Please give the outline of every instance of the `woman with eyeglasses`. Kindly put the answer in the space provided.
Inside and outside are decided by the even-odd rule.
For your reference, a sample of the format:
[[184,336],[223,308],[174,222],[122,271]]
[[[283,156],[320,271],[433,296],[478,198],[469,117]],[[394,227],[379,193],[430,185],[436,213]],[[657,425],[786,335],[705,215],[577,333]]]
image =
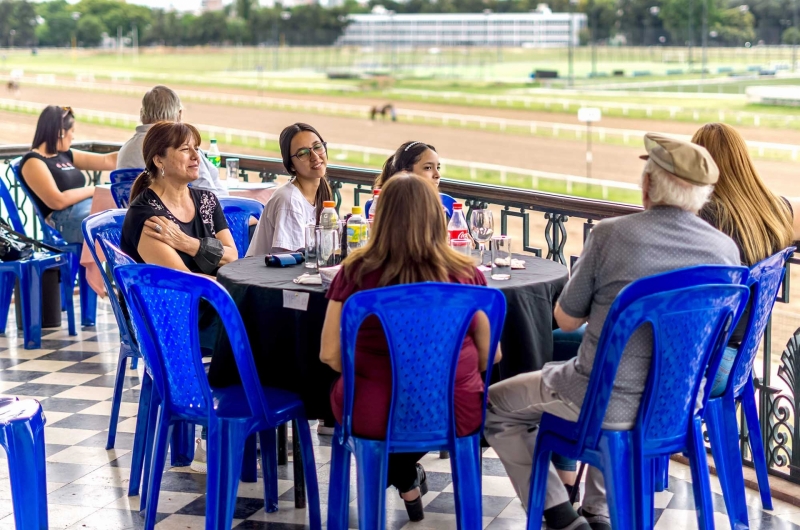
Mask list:
[[256,229],[247,252],[247,256],[296,251],[305,248],[305,226],[311,223],[318,224],[324,201],[332,200],[332,192],[326,178],[327,162],[327,154],[326,143],[313,126],[303,123],[296,123],[285,128],[280,134],[279,143],[284,166],[293,179],[276,190],[266,205]]
[[110,171],[116,169],[117,153],[99,154],[71,149],[75,131],[75,118],[71,108],[52,105],[45,108],[39,117],[31,151],[24,155],[19,166],[20,174],[32,198],[48,225],[57,230],[68,243],[83,243],[81,224],[90,212],[94,188],[86,179],[82,171]]

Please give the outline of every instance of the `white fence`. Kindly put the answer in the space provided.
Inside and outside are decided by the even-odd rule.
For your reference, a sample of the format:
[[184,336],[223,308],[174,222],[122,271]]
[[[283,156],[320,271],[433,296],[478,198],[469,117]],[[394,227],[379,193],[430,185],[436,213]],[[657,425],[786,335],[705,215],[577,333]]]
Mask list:
[[[488,116],[459,114],[400,108],[396,111],[399,119],[435,124],[483,129],[493,129],[520,134],[543,135],[564,139],[583,140],[586,136],[586,127],[580,124],[508,119]],[[364,117],[368,117],[373,107],[366,105],[356,105],[322,101],[267,97],[187,90],[181,90],[181,97],[188,101],[252,106]],[[562,110],[575,109],[585,106],[599,107],[605,111],[609,108],[622,108],[625,115],[632,109],[643,110],[650,117],[654,111],[668,111],[673,119],[676,113],[686,111],[680,107],[610,102],[533,98],[525,96],[494,96],[475,94],[459,94],[469,102],[479,99],[488,99],[494,104],[505,102],[509,106],[515,101],[535,102],[549,109],[551,104],[560,106]],[[51,74],[39,74],[35,82],[40,84],[130,95],[141,96],[149,87],[74,81],[57,81]],[[645,131],[594,126],[592,130],[593,137],[602,142],[640,145]],[[758,157],[789,157],[794,161],[798,159],[800,145],[763,142],[747,141],[752,154]],[[760,126],[762,119],[775,119],[785,122],[800,120],[800,116],[788,115],[762,115],[738,112],[721,111],[715,113],[715,118],[722,122],[733,115],[740,123],[742,116],[748,116],[755,126]],[[700,119],[700,111],[692,110],[695,121]],[[438,95],[446,99],[453,93],[443,92]],[[689,136],[673,135],[687,140]]]
[[[465,170],[471,180],[476,180],[479,172],[488,172],[497,175],[501,184],[506,184],[511,176],[519,176],[529,180],[532,189],[538,189],[543,180],[561,183],[565,186],[566,193],[571,194],[575,185],[599,187],[602,199],[608,199],[610,190],[636,191],[640,189],[636,184],[589,178],[579,176],[553,173],[477,162],[448,159],[442,159],[443,166]],[[246,146],[255,143],[265,149],[268,142],[278,142],[278,135],[255,131],[237,129],[194,123],[198,129],[213,138],[221,139],[228,144],[238,141]],[[368,165],[373,162],[373,157],[379,158],[381,165],[388,155],[394,154],[392,150],[344,144],[328,143],[332,160],[348,161],[351,153],[357,155],[363,164]],[[139,123],[139,116],[80,108],[73,108],[82,118],[95,123],[132,128]],[[42,110],[41,103],[4,99],[0,99],[0,110],[37,114]]]

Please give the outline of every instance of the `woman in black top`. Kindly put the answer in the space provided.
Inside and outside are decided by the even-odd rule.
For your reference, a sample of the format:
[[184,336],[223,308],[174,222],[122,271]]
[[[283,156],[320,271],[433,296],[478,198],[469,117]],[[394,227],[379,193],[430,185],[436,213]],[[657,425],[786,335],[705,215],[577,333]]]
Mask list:
[[[190,183],[198,179],[200,135],[196,128],[189,124],[160,121],[148,130],[143,142],[143,152],[146,170],[138,176],[131,190],[131,202],[123,224],[121,248],[137,262],[161,265],[173,269],[213,276],[221,266],[237,259],[238,253],[221,205],[213,192],[188,187]],[[218,335],[216,313],[210,305],[200,303],[200,349],[213,351]],[[197,440],[194,459],[189,467],[198,472],[206,472],[205,427],[201,440]]]
[[131,191],[131,202],[123,224],[121,248],[137,262],[156,264],[178,270],[215,276],[219,267],[237,259],[237,250],[218,199],[212,192],[191,188],[187,185],[198,178],[200,134],[193,126],[181,123],[159,122],[151,127],[144,139],[143,148],[146,170],[136,180]]
[[83,241],[81,226],[83,219],[89,216],[94,187],[87,185],[83,170],[108,171],[116,169],[117,152],[103,155],[70,149],[75,134],[75,117],[70,107],[51,106],[45,108],[39,117],[31,151],[24,155],[19,166],[22,179],[29,190],[32,199],[48,224],[60,232],[62,237],[69,243],[79,243]]

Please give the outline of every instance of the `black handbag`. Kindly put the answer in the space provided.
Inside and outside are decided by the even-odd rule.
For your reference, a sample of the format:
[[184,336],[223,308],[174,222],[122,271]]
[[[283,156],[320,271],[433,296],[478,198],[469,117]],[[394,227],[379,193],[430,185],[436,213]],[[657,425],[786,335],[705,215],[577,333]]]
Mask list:
[[12,229],[4,220],[0,219],[0,261],[6,262],[26,259],[32,256],[36,248],[62,254],[63,251],[59,249],[28,237]]

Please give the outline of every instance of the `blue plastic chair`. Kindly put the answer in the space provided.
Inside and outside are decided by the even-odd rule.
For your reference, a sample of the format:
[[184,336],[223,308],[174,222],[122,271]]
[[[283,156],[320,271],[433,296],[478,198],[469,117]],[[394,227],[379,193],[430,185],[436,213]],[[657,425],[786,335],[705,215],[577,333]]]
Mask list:
[[706,423],[713,455],[732,529],[748,527],[748,516],[741,457],[736,409],[737,402],[742,404],[753,461],[757,476],[762,504],[765,509],[773,509],[768,478],[768,472],[756,404],[752,373],[754,362],[785,273],[785,263],[796,247],[789,247],[751,267],[749,281],[752,302],[750,317],[741,345],[732,365],[727,385],[722,394],[710,396],[704,418]]
[[[246,438],[259,432],[262,446],[262,467],[264,471],[266,509],[273,512],[277,507],[277,465],[276,426],[297,419],[309,504],[310,528],[317,530],[321,528],[318,484],[310,432],[302,401],[295,393],[261,386],[254,364],[253,356],[240,314],[229,294],[214,281],[192,274],[152,265],[137,264],[117,267],[113,272],[129,306],[146,365],[152,376],[154,390],[148,419],[155,436],[153,450],[146,452],[145,470],[149,470],[149,483],[146,499],[145,529],[154,528],[161,477],[164,469],[169,432],[174,422],[187,421],[208,426],[208,471],[206,505],[206,529],[231,528]],[[204,298],[214,307],[224,323],[243,385],[213,389],[208,384],[200,353],[198,320],[199,301]]]
[[238,256],[240,259],[244,257],[249,246],[249,221],[250,217],[254,217],[259,220],[265,206],[257,200],[237,197],[225,197],[220,199],[224,214],[238,251]]
[[[42,303],[41,280],[45,270],[59,268],[62,276],[61,285],[62,308],[66,308],[69,334],[75,337],[76,333],[71,284],[67,279],[71,277],[73,256],[69,254],[56,254],[37,252],[31,257],[23,260],[0,262],[0,333],[5,333],[8,319],[8,314],[16,280],[20,281],[19,298],[21,308],[24,349],[39,349],[41,345],[42,321]],[[16,231],[22,232],[17,228],[23,226],[18,210],[4,181],[0,180],[0,196],[12,226]]]
[[7,453],[8,459],[14,522],[17,530],[40,530],[48,528],[47,492],[46,474],[44,428],[46,420],[40,403],[33,399],[18,400],[16,397],[0,396],[0,443]]
[[109,177],[112,185],[117,182],[128,181],[134,181],[144,170],[144,168],[129,168],[125,169],[118,169],[111,172]]
[[112,183],[110,187],[111,193],[117,207],[118,208],[124,209],[129,207],[131,190],[134,182],[133,180],[122,180],[117,182]]
[[[128,328],[126,317],[115,294],[114,287],[97,253],[96,242],[100,240],[118,246],[120,245],[122,227],[126,212],[124,209],[110,210],[89,216],[82,222],[82,228],[87,245],[100,271],[118,327],[120,338],[120,346],[109,427],[106,450],[114,448],[127,360],[132,359],[131,368],[135,369],[140,355],[137,344]],[[112,269],[118,258],[108,262]]]
[[[11,162],[11,167],[20,188],[27,197],[39,221],[45,243],[58,248],[72,255],[73,259],[71,260],[72,270],[69,278],[74,279],[77,275],[79,283],[81,315],[81,326],[94,326],[96,318],[96,294],[89,285],[86,279],[86,269],[80,265],[80,256],[82,251],[83,243],[67,243],[58,231],[48,225],[36,204],[33,200],[31,194],[20,173],[19,168],[20,159],[16,159]],[[21,233],[26,234],[25,228],[18,216],[16,222],[12,222],[13,229]],[[73,298],[71,289],[69,293],[69,299]],[[63,310],[66,300],[62,300],[62,308]],[[62,282],[67,284],[70,282]]]
[[[586,395],[593,399],[584,401],[577,423],[548,414],[543,415],[535,447],[529,500],[528,529],[540,529],[550,460],[552,452],[587,463],[604,473],[612,525],[617,530],[653,528],[653,460],[683,450],[689,455],[698,522],[701,529],[713,529],[713,510],[701,424],[701,414],[695,408],[702,378],[707,377],[703,396],[708,396],[724,347],[744,309],[749,293],[743,283],[749,275],[745,267],[691,267],[634,281],[621,291],[608,313],[599,342]],[[652,326],[654,342],[650,371],[635,425],[630,431],[612,431],[601,429],[610,398],[616,373],[624,348],[632,334],[643,325]],[[708,271],[709,284],[702,284],[704,271]]]
[[[475,312],[481,310],[488,316],[491,327],[489,366],[492,366],[505,318],[506,301],[501,291],[484,287],[436,283],[418,283],[357,292],[345,302],[341,318],[342,374],[344,381],[343,423],[336,427],[333,443],[329,493],[328,529],[347,529],[350,482],[350,453],[354,454],[357,462],[359,528],[377,530],[385,529],[385,496],[389,452],[450,451],[456,499],[456,512],[459,528],[482,528],[481,503],[480,431],[461,437],[456,436],[454,405],[455,374],[462,343]],[[385,329],[392,365],[392,397],[385,440],[360,439],[352,433],[355,371],[355,348],[357,333],[363,322],[369,315],[376,315]],[[487,370],[485,383],[488,387],[491,370]],[[485,416],[485,398],[482,409]]]
[[[446,194],[440,193],[440,197],[441,201],[447,212],[448,219],[452,217],[453,211],[453,204],[458,201],[452,197]],[[370,206],[371,207],[373,200],[369,199],[365,204],[364,211],[364,216],[368,215]]]

